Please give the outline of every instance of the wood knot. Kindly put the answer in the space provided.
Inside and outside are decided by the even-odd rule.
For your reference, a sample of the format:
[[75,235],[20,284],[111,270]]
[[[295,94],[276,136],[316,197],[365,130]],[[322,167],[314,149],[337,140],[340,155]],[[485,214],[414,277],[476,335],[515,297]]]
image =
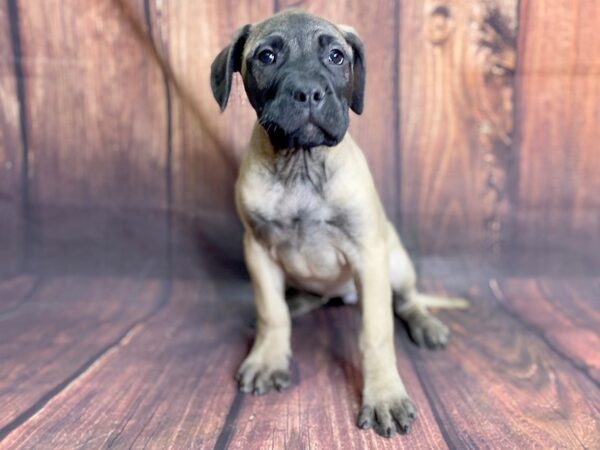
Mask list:
[[441,45],[445,43],[454,30],[455,24],[450,7],[445,4],[439,4],[432,9],[426,20],[426,32],[427,38],[433,45]]

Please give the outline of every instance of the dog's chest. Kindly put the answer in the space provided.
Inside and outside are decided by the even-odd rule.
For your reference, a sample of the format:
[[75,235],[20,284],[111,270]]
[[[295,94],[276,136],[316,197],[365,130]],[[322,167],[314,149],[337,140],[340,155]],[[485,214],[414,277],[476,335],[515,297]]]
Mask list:
[[284,268],[287,274],[293,278],[300,279],[308,278],[331,279],[339,278],[347,263],[347,257],[354,245],[354,230],[349,209],[333,202],[329,196],[332,180],[332,174],[328,173],[325,161],[315,155],[301,154],[306,150],[300,150],[286,158],[281,158],[269,174],[262,180],[260,188],[254,194],[257,198],[252,199],[252,206],[247,209],[246,214],[252,231],[259,241],[268,248],[271,253]]

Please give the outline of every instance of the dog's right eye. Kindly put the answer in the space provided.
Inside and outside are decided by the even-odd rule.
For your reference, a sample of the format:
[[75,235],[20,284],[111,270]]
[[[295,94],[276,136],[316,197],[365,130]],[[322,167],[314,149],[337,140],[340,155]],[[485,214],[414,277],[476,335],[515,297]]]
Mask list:
[[258,58],[260,62],[266,65],[269,65],[274,63],[276,59],[276,57],[275,53],[270,50],[264,50],[259,53]]

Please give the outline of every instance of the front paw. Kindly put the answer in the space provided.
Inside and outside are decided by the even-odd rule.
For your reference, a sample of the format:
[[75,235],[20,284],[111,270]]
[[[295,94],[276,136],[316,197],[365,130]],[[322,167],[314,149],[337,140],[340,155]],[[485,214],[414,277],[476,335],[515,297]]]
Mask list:
[[412,424],[416,417],[416,410],[411,400],[406,394],[402,396],[394,397],[387,400],[372,402],[365,401],[359,412],[357,424],[360,428],[365,429],[373,428],[379,435],[390,438],[396,431],[400,434],[405,434],[409,432]]
[[285,357],[271,360],[259,357],[257,358],[249,355],[238,370],[236,377],[238,384],[239,390],[245,393],[251,393],[255,395],[262,395],[267,393],[273,389],[280,391],[290,386],[291,380],[289,365],[289,358]]

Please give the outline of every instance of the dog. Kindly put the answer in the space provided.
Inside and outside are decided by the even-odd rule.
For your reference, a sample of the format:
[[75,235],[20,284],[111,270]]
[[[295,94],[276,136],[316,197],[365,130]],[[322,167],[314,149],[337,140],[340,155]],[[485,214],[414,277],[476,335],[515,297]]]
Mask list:
[[362,358],[363,390],[357,425],[364,429],[373,427],[379,434],[388,437],[395,433],[407,433],[416,417],[416,410],[397,370],[394,343],[394,311],[404,321],[415,344],[435,349],[445,346],[449,337],[449,329],[428,311],[429,307],[459,308],[468,305],[464,300],[430,296],[417,292],[415,270],[397,233],[385,214],[364,155],[348,133],[349,110],[361,115],[364,105],[366,70],[363,44],[353,28],[337,25],[297,9],[286,10],[258,23],[246,25],[236,32],[230,44],[218,54],[211,67],[211,91],[223,112],[227,104],[234,72],[240,72],[248,99],[257,115],[248,151],[241,165],[236,187],[236,206],[244,228],[244,253],[254,292],[257,321],[255,342],[237,374],[239,389],[245,393],[264,394],[273,389],[282,390],[290,385],[291,315],[285,292],[290,288],[303,293],[318,306],[328,299],[341,296],[346,302],[359,301],[362,317],[359,341]]

